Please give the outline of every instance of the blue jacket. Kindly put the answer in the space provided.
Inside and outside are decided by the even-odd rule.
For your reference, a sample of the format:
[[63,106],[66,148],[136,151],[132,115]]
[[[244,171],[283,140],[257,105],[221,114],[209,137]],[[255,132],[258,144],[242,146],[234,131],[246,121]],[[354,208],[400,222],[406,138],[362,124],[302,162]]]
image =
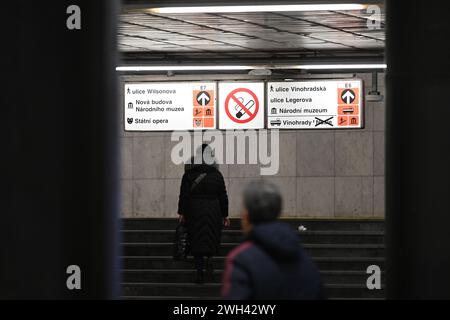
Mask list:
[[290,226],[280,222],[274,222],[255,226],[246,241],[229,253],[226,262],[222,295],[226,299],[252,299],[256,300],[273,299],[323,299],[323,293],[320,275],[316,267],[301,245],[299,235],[294,232]]

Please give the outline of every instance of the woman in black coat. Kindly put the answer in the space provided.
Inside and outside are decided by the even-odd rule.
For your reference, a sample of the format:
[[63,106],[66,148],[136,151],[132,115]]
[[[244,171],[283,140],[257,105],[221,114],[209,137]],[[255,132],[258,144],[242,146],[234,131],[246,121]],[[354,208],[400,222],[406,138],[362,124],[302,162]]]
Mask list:
[[185,167],[185,172],[183,176],[180,191],[178,207],[178,213],[180,216],[180,221],[186,222],[191,253],[195,259],[197,271],[197,282],[201,284],[204,280],[204,269],[206,269],[207,276],[210,277],[213,271],[212,262],[212,256],[216,254],[220,246],[220,242],[222,227],[229,225],[228,212],[228,199],[224,179],[222,175],[215,164],[209,164],[203,159],[207,159],[206,154],[212,155],[211,148],[207,145],[202,145],[203,155],[200,161],[194,161],[199,163],[194,163]]

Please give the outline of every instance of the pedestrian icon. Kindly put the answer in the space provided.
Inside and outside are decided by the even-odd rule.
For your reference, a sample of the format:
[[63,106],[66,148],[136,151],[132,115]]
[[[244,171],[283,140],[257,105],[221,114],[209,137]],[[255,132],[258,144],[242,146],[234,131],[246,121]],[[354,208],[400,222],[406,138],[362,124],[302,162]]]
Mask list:
[[127,94],[130,94],[131,93],[130,88],[127,88]]
[[344,103],[348,104],[352,104],[355,100],[356,96],[354,91],[351,89],[346,89],[341,92],[341,99]]
[[211,100],[211,98],[208,92],[206,91],[201,91],[197,93],[196,100],[199,105],[204,106],[208,105]]

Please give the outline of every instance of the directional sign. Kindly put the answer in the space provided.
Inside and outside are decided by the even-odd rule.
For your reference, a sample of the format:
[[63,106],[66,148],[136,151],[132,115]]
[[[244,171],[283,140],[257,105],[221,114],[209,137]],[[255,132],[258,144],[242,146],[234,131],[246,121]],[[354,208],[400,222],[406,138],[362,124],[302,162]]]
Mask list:
[[350,104],[354,101],[356,96],[355,95],[354,91],[350,89],[346,89],[342,91],[341,96],[341,100],[345,102],[346,104]]
[[219,129],[253,129],[264,128],[264,83],[260,82],[249,82],[245,83],[231,82],[221,82],[219,85]]
[[206,91],[199,91],[196,96],[196,100],[199,105],[204,106],[208,105],[211,101],[211,99],[210,94]]
[[216,83],[212,82],[181,82],[175,83],[171,82],[155,83],[129,83],[125,84],[124,92],[125,100],[125,130],[130,131],[162,131],[204,129],[216,129],[215,115],[216,99]]
[[363,121],[362,115],[363,107],[361,103],[362,81],[357,79],[352,79],[348,80],[307,81],[297,82],[268,82],[267,87],[268,117],[268,128],[293,129],[324,129],[361,128]]

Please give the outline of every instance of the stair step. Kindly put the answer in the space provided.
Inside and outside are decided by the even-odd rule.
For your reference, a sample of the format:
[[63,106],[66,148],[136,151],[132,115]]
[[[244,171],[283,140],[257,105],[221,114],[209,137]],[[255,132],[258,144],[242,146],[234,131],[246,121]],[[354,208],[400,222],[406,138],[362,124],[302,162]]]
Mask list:
[[[192,300],[219,299],[225,256],[245,239],[240,229],[240,219],[232,219],[230,228],[224,229],[222,233],[222,244],[218,256],[213,258],[215,271],[210,282],[203,285],[194,284],[196,274],[194,261],[191,257],[184,261],[175,261],[172,257],[174,230],[178,223],[176,219],[164,218],[146,219],[135,218],[131,219],[123,219],[122,230],[122,298],[132,300],[141,299],[158,300],[163,299]],[[297,231],[305,249],[313,258],[322,275],[327,298],[339,300],[384,300],[384,290],[367,290],[366,285],[367,275],[366,270],[369,265],[378,265],[383,271],[385,267],[384,252],[384,220],[377,220],[287,219],[282,220]],[[299,226],[307,227],[307,231],[299,231]],[[382,272],[382,282],[385,277]]]
[[[280,219],[285,223],[289,224],[296,229],[301,225],[305,226],[309,231],[322,230],[355,230],[378,231],[384,231],[384,220],[376,219],[344,219],[340,220],[332,219],[307,219],[285,218]],[[155,229],[174,230],[178,224],[178,220],[174,218],[126,218],[122,220],[122,230],[153,230]],[[234,218],[231,221],[230,230],[240,230],[240,219]]]
[[[122,295],[127,297],[136,296],[140,297],[145,296],[149,297],[154,296],[184,296],[210,298],[211,297],[220,297],[220,293],[221,285],[208,283],[199,285],[197,284],[173,283],[122,283]],[[384,287],[380,290],[369,290],[365,285],[349,284],[332,284],[330,285],[325,285],[324,288],[326,297],[331,298],[384,298]]]
[[[122,270],[122,278],[123,282],[139,283],[152,282],[177,283],[193,283],[196,276],[196,271],[193,269],[172,269],[174,270],[160,269],[149,270],[143,269],[139,269],[135,270]],[[323,283],[328,284],[365,284],[368,276],[365,271],[355,271],[331,270],[321,272]],[[208,282],[221,284],[224,270],[215,270],[213,276],[214,277]]]
[[[175,261],[172,256],[124,256],[122,259],[122,269],[145,269],[149,270],[156,269],[194,269],[194,262],[192,258],[187,259],[187,261]],[[384,267],[384,257],[313,257],[313,259],[320,271],[335,270],[365,271],[369,265],[378,265],[383,271]],[[223,269],[225,257],[214,257],[213,262],[216,269]]]
[[325,294],[327,298],[334,299],[338,298],[342,299],[344,298],[353,299],[357,298],[358,299],[385,299],[385,290],[383,285],[380,290],[369,290],[366,285],[348,284],[332,284],[325,286]]
[[[171,270],[163,269],[147,270],[123,270],[121,274],[122,276],[122,281],[127,282],[139,283],[144,282],[153,282],[176,283],[192,283],[195,281],[196,273],[196,269],[175,269]],[[215,270],[213,274],[213,278],[208,282],[221,284],[223,275],[223,270]]]
[[[303,243],[307,244],[326,243],[343,244],[347,243],[364,244],[382,244],[384,240],[384,233],[381,231],[363,231],[359,230],[347,231],[308,231],[299,232],[299,234]],[[173,230],[122,230],[122,241],[125,243],[138,243],[167,242],[172,243],[174,239],[175,231]],[[240,230],[223,230],[221,238],[222,242],[241,242],[244,240],[244,236]]]
[[[361,257],[384,256],[384,244],[307,244],[303,246],[310,255],[318,257],[329,256],[356,256]],[[164,255],[170,255],[173,251],[173,243],[122,243],[123,254],[129,256],[141,256]],[[217,256],[226,256],[231,250],[239,245],[239,243],[222,243]]]

